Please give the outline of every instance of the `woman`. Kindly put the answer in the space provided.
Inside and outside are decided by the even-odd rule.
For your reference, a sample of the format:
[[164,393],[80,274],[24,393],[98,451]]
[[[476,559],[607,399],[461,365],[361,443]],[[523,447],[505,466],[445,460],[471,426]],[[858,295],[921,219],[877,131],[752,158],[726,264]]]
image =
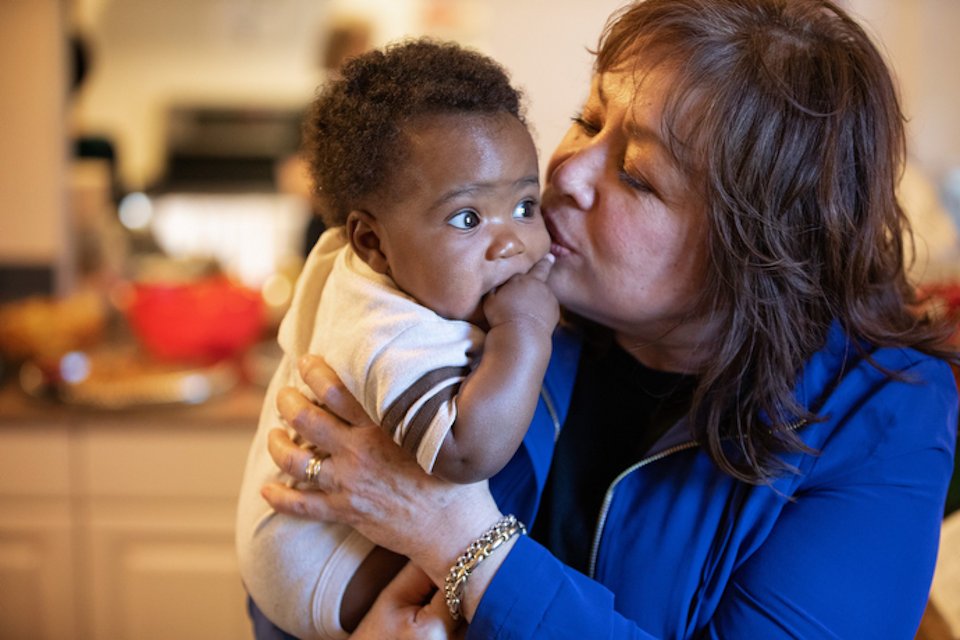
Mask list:
[[[283,418],[326,453],[312,493],[268,485],[263,496],[280,511],[343,522],[413,561],[369,612],[356,637],[428,637],[454,628],[444,609],[465,617],[468,638],[912,637],[922,614],[936,554],[941,514],[956,438],[957,400],[943,328],[914,312],[915,297],[904,276],[906,222],[894,195],[904,156],[903,119],[889,70],[861,28],[828,0],[650,0],[630,6],[609,25],[600,42],[590,96],[548,165],[543,207],[557,260],[548,282],[577,328],[558,331],[542,404],[519,453],[489,485],[451,486],[422,473],[380,434],[317,359],[300,367],[323,407],[288,389],[277,402]],[[310,457],[278,429],[271,435],[271,454],[283,470],[302,480]],[[531,526],[532,537],[487,528],[507,512]],[[434,584],[448,586],[422,607]]]

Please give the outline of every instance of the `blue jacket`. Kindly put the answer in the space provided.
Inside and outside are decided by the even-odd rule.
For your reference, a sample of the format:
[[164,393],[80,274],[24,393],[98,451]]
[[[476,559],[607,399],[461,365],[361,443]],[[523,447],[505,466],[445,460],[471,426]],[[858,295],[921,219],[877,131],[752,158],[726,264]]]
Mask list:
[[[952,372],[946,363],[909,349],[876,349],[871,354],[876,363],[909,378],[895,381],[856,354],[842,330],[835,323],[824,346],[803,368],[796,392],[800,401],[826,419],[797,429],[804,442],[820,453],[783,456],[797,471],[766,486],[747,485],[720,473],[701,448],[683,438],[682,423],[666,434],[647,458],[624,472],[609,488],[596,529],[589,577],[565,566],[527,536],[517,542],[491,583],[470,626],[468,638],[565,638],[594,640],[632,638],[912,638],[924,609],[937,552],[944,498],[953,467],[958,399]],[[576,372],[580,344],[567,333],[558,332],[540,406],[520,451],[490,485],[502,509],[532,525],[556,440],[567,410]]]

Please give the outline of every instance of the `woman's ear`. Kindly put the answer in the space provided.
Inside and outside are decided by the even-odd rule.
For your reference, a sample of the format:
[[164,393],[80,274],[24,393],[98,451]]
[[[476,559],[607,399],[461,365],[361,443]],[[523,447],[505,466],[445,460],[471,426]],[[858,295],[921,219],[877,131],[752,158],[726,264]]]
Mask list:
[[381,227],[378,222],[370,213],[360,210],[353,210],[348,215],[346,223],[347,235],[352,247],[361,259],[376,272],[382,274],[389,274],[389,263],[383,250],[381,238]]

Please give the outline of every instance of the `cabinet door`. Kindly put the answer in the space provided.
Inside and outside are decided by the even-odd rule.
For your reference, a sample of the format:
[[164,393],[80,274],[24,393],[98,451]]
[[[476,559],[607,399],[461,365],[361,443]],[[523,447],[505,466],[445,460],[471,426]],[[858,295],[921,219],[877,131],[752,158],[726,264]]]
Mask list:
[[251,632],[244,608],[245,597],[238,573],[233,534],[233,505],[181,499],[169,502],[147,498],[93,501],[85,525],[87,575],[91,587],[87,593],[88,626],[94,639],[166,640],[171,639],[250,638]]
[[75,619],[72,593],[73,579],[69,507],[65,501],[47,501],[42,505],[32,504],[26,507],[15,500],[0,497],[0,611],[0,638],[33,638],[55,640],[74,637]]
[[75,636],[76,618],[73,586],[75,580],[72,529],[72,502],[68,495],[70,473],[67,430],[58,426],[31,425],[28,429],[6,424],[0,432],[0,566],[0,638],[35,638],[43,640],[58,640]]
[[94,640],[120,640],[248,638],[252,635],[247,616],[234,545],[235,510],[241,475],[253,430],[236,428],[200,429],[176,428],[168,424],[130,428],[85,428],[77,440],[79,476],[87,504],[80,521],[83,561],[81,567],[90,587],[81,597],[85,625]]

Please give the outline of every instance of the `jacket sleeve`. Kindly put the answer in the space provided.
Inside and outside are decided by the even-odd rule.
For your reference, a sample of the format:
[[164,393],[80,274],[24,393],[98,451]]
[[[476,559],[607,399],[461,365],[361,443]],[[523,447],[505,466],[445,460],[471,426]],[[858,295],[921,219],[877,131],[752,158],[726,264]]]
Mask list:
[[490,584],[468,629],[468,640],[493,639],[512,640],[545,638],[651,640],[655,637],[638,628],[635,623],[614,611],[614,594],[601,584],[564,565],[539,543],[525,536],[517,541]]
[[[710,621],[690,635],[705,638],[742,639],[783,637],[822,638],[913,638],[923,610],[935,563],[946,485],[952,471],[957,419],[957,396],[952,377],[944,364],[928,360],[911,370],[929,384],[890,381],[880,384],[843,416],[833,416],[842,424],[835,429],[836,439],[848,438],[848,443],[826,441],[810,476],[783,511],[761,544],[741,558]],[[468,632],[468,639],[539,639],[543,638],[650,639],[656,637],[616,611],[614,594],[600,584],[562,564],[537,542],[524,538],[515,545],[487,589]],[[830,451],[847,451],[862,438],[870,444],[854,460],[831,458]],[[879,438],[864,437],[871,429]]]

